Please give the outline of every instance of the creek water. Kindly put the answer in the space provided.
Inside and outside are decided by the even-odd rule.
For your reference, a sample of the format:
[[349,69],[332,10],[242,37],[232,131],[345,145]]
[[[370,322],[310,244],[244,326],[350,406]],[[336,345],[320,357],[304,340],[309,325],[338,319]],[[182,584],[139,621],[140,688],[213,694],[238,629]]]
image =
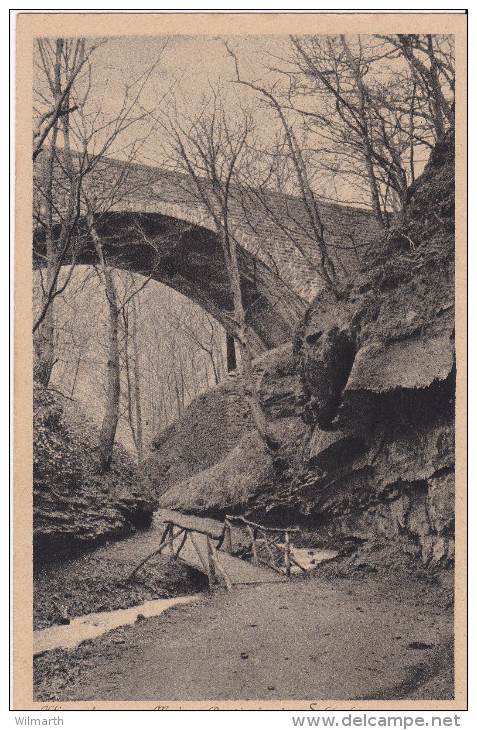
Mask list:
[[58,648],[71,649],[86,640],[95,638],[113,629],[123,626],[133,624],[140,614],[145,618],[158,616],[165,611],[177,605],[182,605],[198,600],[199,595],[194,595],[165,599],[150,600],[140,605],[129,608],[105,612],[93,613],[81,617],[73,618],[69,625],[57,625],[33,632],[33,654],[35,655]]

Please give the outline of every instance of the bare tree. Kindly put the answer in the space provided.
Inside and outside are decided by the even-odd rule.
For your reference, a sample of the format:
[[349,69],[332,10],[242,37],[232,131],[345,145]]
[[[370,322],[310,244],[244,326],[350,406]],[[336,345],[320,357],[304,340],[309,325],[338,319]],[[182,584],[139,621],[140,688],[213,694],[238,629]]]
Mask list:
[[238,253],[239,246],[231,215],[234,197],[234,185],[247,139],[252,129],[252,119],[243,110],[240,117],[235,116],[233,122],[229,119],[218,94],[213,91],[208,99],[204,99],[202,107],[195,119],[187,118],[187,113],[179,114],[176,100],[171,100],[167,110],[158,118],[158,122],[167,140],[164,150],[172,164],[188,174],[191,182],[191,191],[201,205],[205,208],[213,222],[220,240],[233,306],[231,317],[233,324],[233,336],[238,343],[245,394],[256,429],[267,446],[274,451],[278,445],[260,403],[257,384],[253,374],[252,357],[246,310],[244,303]]
[[[69,41],[60,38],[55,41],[37,40],[37,60],[40,76],[36,94],[45,110],[42,115],[38,109],[39,125],[34,142],[33,159],[37,157],[49,134],[51,143],[43,167],[43,177],[36,186],[34,212],[37,226],[44,241],[44,266],[46,274],[41,280],[42,293],[38,316],[33,327],[35,350],[35,376],[44,386],[48,385],[55,362],[54,349],[54,315],[52,305],[54,299],[66,288],[69,277],[58,288],[58,277],[72,243],[73,231],[79,215],[80,182],[75,172],[72,159],[70,133],[70,114],[77,108],[76,104],[70,105],[74,84],[93,49],[87,50],[84,39]],[[61,193],[62,201],[59,207],[56,192],[56,173],[58,139],[61,134],[63,145],[63,177]]]
[[129,274],[126,278],[128,284],[125,304],[121,308],[123,331],[123,357],[126,382],[126,407],[127,421],[137,454],[138,467],[140,467],[143,461],[144,449],[142,403],[141,366],[141,354],[139,342],[140,334],[139,330],[138,313],[140,306],[140,299],[138,295],[138,288],[133,276]]
[[[207,360],[211,368],[214,384],[218,384],[223,376],[225,371],[223,349],[223,329],[211,315],[204,311],[199,319],[196,315],[196,306],[186,300],[181,308],[176,308],[165,307],[165,311],[172,324],[175,325],[176,331],[180,331],[189,343],[189,351],[193,359],[193,348],[205,353]],[[203,388],[202,383],[196,383],[194,395],[198,394]],[[206,383],[208,387],[209,381],[207,377]],[[229,336],[233,341],[233,337],[229,335]]]
[[234,59],[237,83],[246,86],[262,95],[277,115],[282,126],[284,137],[298,184],[298,188],[301,196],[313,239],[320,255],[320,264],[318,268],[310,258],[307,251],[302,245],[299,237],[293,235],[291,239],[300,252],[317,272],[324,282],[325,286],[336,296],[337,292],[336,272],[324,235],[324,229],[320,214],[316,196],[311,186],[307,167],[292,124],[288,119],[284,108],[273,92],[254,82],[244,80],[241,75],[237,56],[231,49],[228,43],[224,43],[229,55]]
[[[395,100],[391,91],[399,91],[397,83],[386,88],[374,78],[371,69],[386,56],[386,50],[358,36],[349,38],[342,35],[336,37],[302,39],[292,35],[291,40],[296,56],[295,64],[298,74],[292,76],[288,97],[295,110],[302,116],[306,128],[316,134],[318,142],[336,167],[354,176],[361,174],[366,179],[372,209],[379,224],[384,226],[386,221],[384,198],[391,187],[402,202],[407,192],[407,182],[403,159],[409,138],[401,128],[404,111],[396,116],[392,110]],[[305,91],[310,92],[315,104],[306,103]],[[360,174],[360,162],[364,168]]]
[[334,174],[342,174],[349,180],[366,179],[372,209],[381,225],[387,224],[389,210],[399,211],[406,201],[408,188],[415,178],[416,164],[423,165],[434,143],[452,122],[454,78],[452,44],[448,38],[436,36],[341,36],[290,37],[295,56],[283,73],[286,80],[282,103],[301,116],[307,137],[316,148],[316,154],[312,156],[319,171],[324,167]]
[[138,320],[138,316],[136,299],[133,297],[131,301],[132,319],[131,317],[132,331],[131,335],[132,337],[134,364],[133,370],[134,376],[134,391],[135,413],[135,441],[138,457],[138,466],[142,465],[144,449],[143,434],[143,424],[141,398],[141,365],[139,343]]
[[[38,96],[46,104],[43,88],[49,89],[56,120],[51,127],[51,140],[47,165],[43,165],[36,189],[37,207],[36,216],[37,226],[45,242],[46,284],[42,281],[43,292],[39,315],[33,327],[36,346],[36,375],[44,385],[48,384],[54,363],[54,300],[67,288],[76,260],[76,253],[87,241],[92,241],[97,255],[98,271],[108,304],[110,325],[107,386],[104,417],[100,435],[100,463],[103,470],[109,468],[119,415],[120,375],[118,328],[120,310],[113,273],[114,262],[109,262],[98,232],[103,219],[115,205],[131,192],[128,182],[131,165],[148,132],[141,134],[137,127],[146,116],[141,104],[141,96],[156,63],[125,87],[122,103],[113,112],[105,113],[98,102],[90,100],[93,70],[84,40],[73,41],[57,39],[50,42],[40,42],[38,49],[39,63],[44,77],[38,85]],[[106,155],[119,151],[123,158],[122,165],[111,165]],[[61,268],[70,261],[69,275],[63,278],[61,287],[57,286]],[[125,132],[135,125],[137,131],[133,141],[123,143]],[[63,146],[59,148],[57,142],[59,130],[62,134]],[[49,134],[40,134],[42,145]]]
[[70,104],[70,96],[74,85],[77,79],[84,70],[93,53],[102,42],[89,43],[83,38],[72,40],[59,38],[54,41],[40,38],[36,40],[35,67],[38,72],[37,77],[39,84],[35,90],[33,144],[33,162],[38,157],[50,135],[54,137],[60,118],[68,116],[77,109],[76,103]]
[[[310,231],[324,251],[340,249],[320,230],[318,204],[312,205],[315,189],[335,188],[339,180],[349,199],[354,188],[357,203],[369,203],[380,226],[388,225],[390,212],[400,211],[406,200],[408,188],[427,159],[430,149],[453,116],[453,48],[449,38],[437,36],[341,36],[290,36],[291,50],[289,57],[272,60],[270,82],[245,81],[240,72],[237,55],[226,41],[226,48],[234,61],[237,81],[256,91],[275,113],[283,129],[283,139],[275,144],[269,177],[277,187],[277,172],[280,167],[290,189],[290,179],[296,178],[296,192],[301,198],[308,213]],[[280,221],[296,244],[300,242],[297,226]],[[342,194],[335,193],[336,202],[342,202]]]
[[[93,303],[85,298],[87,291],[91,290],[93,276],[96,279],[94,271],[82,268],[76,268],[67,289],[55,301],[54,341],[55,367],[50,380],[60,392],[72,398],[75,394],[78,386],[88,362],[88,352],[95,337]],[[35,273],[35,280],[34,289],[40,289],[39,294],[34,293],[34,301],[41,299],[41,271]],[[61,273],[58,284],[62,287],[63,277],[69,276],[69,271]],[[82,315],[78,318],[79,309]]]
[[107,378],[106,399],[103,419],[99,437],[99,455],[100,467],[102,471],[108,470],[111,462],[117,426],[119,418],[120,390],[119,332],[119,314],[120,310],[114,277],[113,268],[107,264],[101,240],[97,233],[90,215],[89,225],[99,263],[97,269],[99,277],[103,285],[108,306],[109,318],[109,344],[107,366]]
[[402,34],[391,36],[385,36],[386,40],[403,55],[412,71],[415,84],[419,87],[421,98],[428,104],[429,118],[432,122],[435,131],[436,141],[442,139],[447,128],[454,125],[455,83],[455,64],[453,48],[453,44],[450,38],[445,36],[411,34],[407,35]]

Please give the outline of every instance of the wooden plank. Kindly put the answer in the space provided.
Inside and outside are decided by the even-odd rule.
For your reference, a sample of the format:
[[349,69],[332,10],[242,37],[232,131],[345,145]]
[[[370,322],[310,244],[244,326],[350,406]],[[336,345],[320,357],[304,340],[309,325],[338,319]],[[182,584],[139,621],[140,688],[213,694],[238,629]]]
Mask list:
[[[221,568],[226,572],[230,582],[233,585],[249,585],[265,583],[273,583],[286,581],[286,577],[283,572],[278,573],[269,567],[261,566],[256,566],[248,562],[218,549],[211,539],[212,552],[217,551],[217,557],[220,563]],[[187,541],[181,553],[180,559],[189,564],[201,570],[208,576],[207,566],[205,558],[206,550],[206,536],[199,534],[195,534],[189,533],[189,537],[195,542],[196,549]]]
[[[207,553],[207,535],[209,537],[212,554],[216,551],[220,566],[225,572],[231,585],[247,585],[282,582],[286,580],[284,573],[274,570],[272,566],[266,565],[254,564],[231,555],[223,549],[218,549],[222,537],[222,547],[227,546],[227,529],[232,527],[226,518],[227,524],[199,517],[193,518],[186,516],[185,520],[181,514],[171,510],[159,510],[158,519],[164,518],[176,527],[185,528],[190,540],[186,540],[180,551],[179,559],[187,563],[209,575],[209,559]],[[278,538],[274,535],[267,536],[271,542]],[[220,571],[214,563],[215,558],[213,556],[213,567],[217,568],[217,573],[221,575]],[[276,535],[283,535],[284,530],[280,530]],[[257,560],[259,563],[260,559],[257,553]]]
[[290,553],[290,561],[303,571],[305,573],[307,572],[306,568],[304,568]]
[[262,559],[261,564],[281,575],[283,575],[283,569],[281,569],[272,564],[267,561]]
[[208,534],[216,540],[222,537],[224,526],[223,522],[209,518],[205,518],[191,515],[185,515],[174,510],[163,509],[159,509],[156,514],[158,519],[165,522],[172,522],[175,526],[184,528],[204,535]]

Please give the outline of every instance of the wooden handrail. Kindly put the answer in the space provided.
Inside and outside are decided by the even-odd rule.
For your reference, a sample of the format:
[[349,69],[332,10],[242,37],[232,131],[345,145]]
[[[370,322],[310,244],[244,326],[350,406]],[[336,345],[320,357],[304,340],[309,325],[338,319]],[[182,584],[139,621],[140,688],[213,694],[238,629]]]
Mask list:
[[279,533],[296,533],[300,532],[299,528],[294,528],[284,527],[284,528],[264,526],[249,520],[242,516],[226,515],[225,520],[230,522],[235,521],[239,521],[248,526],[264,531]]
[[174,520],[166,520],[163,524],[167,524],[184,529],[185,530],[194,532],[208,536],[212,539],[222,541],[224,536],[225,528],[225,523],[222,529],[220,535],[211,531],[194,527],[189,524],[185,524]]
[[[182,522],[170,519],[164,521],[165,527],[159,543],[159,547],[143,560],[139,564],[125,580],[130,581],[138,571],[149,559],[158,554],[169,544],[171,556],[178,557],[188,536],[197,553],[204,570],[208,576],[210,587],[216,582],[216,570],[220,573],[228,589],[232,586],[230,579],[220,562],[217,552],[225,541],[231,549],[231,523],[239,522],[246,527],[252,541],[253,561],[256,565],[264,564],[277,572],[281,572],[271,549],[271,545],[275,544],[280,537],[270,537],[270,544],[267,538],[267,533],[283,534],[285,539],[284,552],[285,574],[290,578],[292,562],[305,572],[304,568],[291,556],[290,543],[290,533],[296,533],[301,531],[297,528],[281,528],[267,527],[246,519],[244,516],[226,515],[221,532],[198,528],[186,519]],[[203,557],[194,537],[193,532],[207,536],[207,560]],[[258,556],[257,542],[264,542],[271,563]],[[182,536],[178,549],[174,550],[174,540]],[[256,536],[259,531],[264,532],[265,540],[259,540]],[[179,532],[174,535],[174,527],[179,528]]]

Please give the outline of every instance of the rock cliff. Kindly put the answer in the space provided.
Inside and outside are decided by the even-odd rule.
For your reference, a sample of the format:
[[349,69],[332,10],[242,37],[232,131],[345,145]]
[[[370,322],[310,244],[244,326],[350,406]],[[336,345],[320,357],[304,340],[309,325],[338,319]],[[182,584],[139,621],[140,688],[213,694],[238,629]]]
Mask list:
[[[224,403],[224,394],[236,393],[237,381],[225,383],[192,405],[181,421],[158,440],[148,465],[149,482],[160,496],[163,505],[196,512],[219,514],[234,510],[275,519],[313,523],[327,539],[355,544],[392,541],[428,565],[444,565],[452,561],[454,546],[454,418],[455,396],[454,295],[454,141],[451,133],[433,151],[424,172],[410,192],[404,212],[383,237],[374,262],[361,271],[336,297],[322,292],[309,307],[293,344],[266,353],[254,364],[263,406],[282,444],[278,457],[269,454],[252,428],[242,403],[232,407],[234,422],[233,439],[225,438],[220,418],[209,428],[207,418],[209,403]],[[185,467],[178,452],[180,442],[187,445],[191,439],[206,448],[204,457],[195,448]]]

